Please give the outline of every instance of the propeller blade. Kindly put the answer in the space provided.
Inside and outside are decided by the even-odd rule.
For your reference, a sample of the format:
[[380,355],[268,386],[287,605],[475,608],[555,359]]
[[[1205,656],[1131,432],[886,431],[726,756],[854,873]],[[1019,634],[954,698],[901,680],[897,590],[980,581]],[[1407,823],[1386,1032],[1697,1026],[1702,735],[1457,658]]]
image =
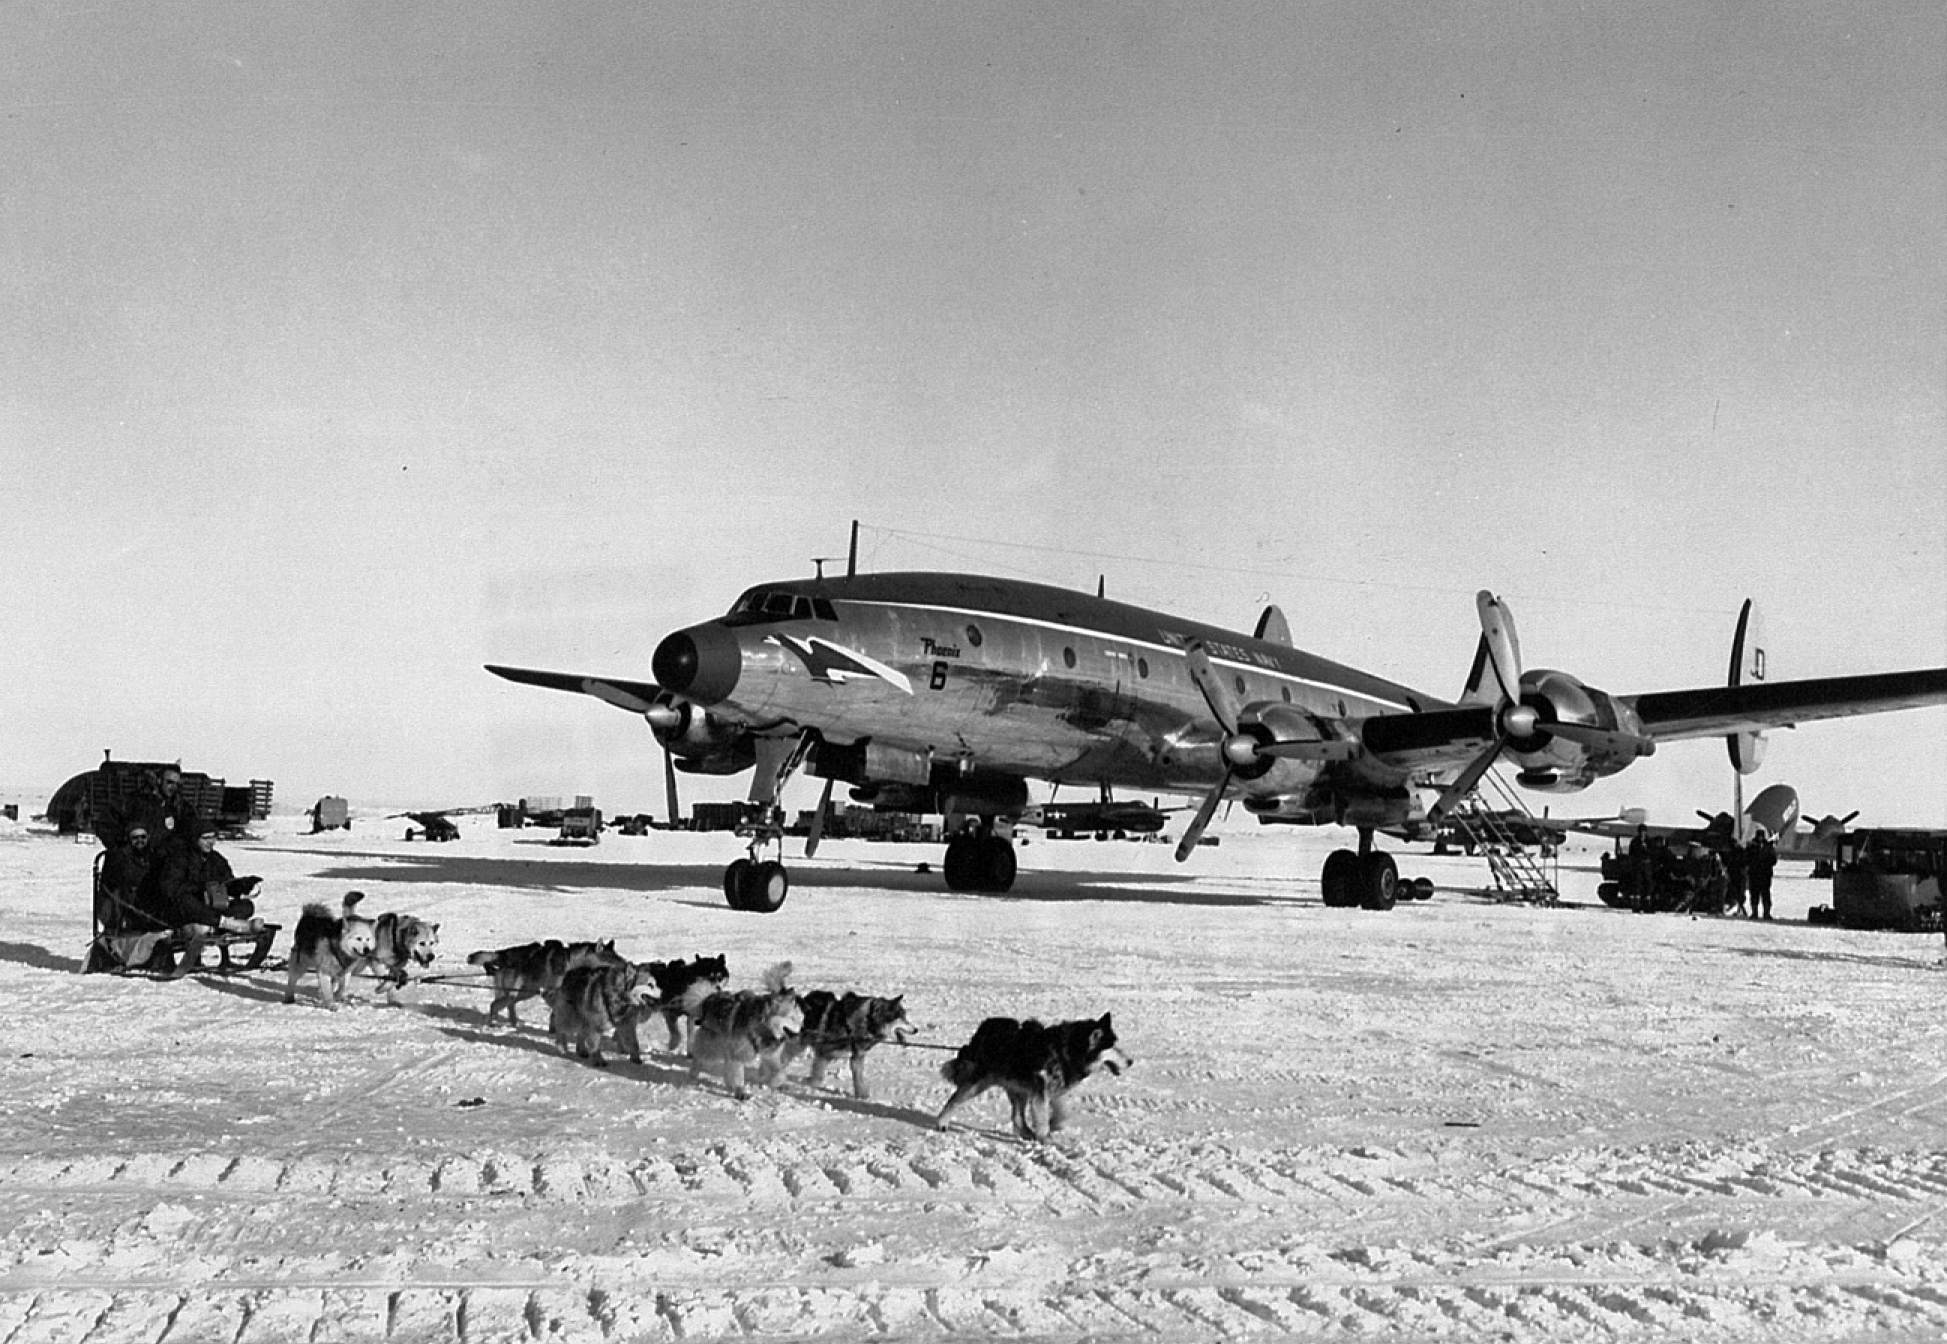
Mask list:
[[617,707],[632,712],[650,714],[656,707],[656,703],[629,690],[598,678],[583,678],[580,687],[585,693]]
[[1444,789],[1440,797],[1428,812],[1429,819],[1436,822],[1446,816],[1470,794],[1501,752],[1504,741],[1497,739],[1464,768],[1460,775]]
[[1184,862],[1195,849],[1222,799],[1231,779],[1231,768],[1227,765],[1219,782],[1204,799],[1179,842],[1175,852],[1176,862]]
[[1480,590],[1477,594],[1477,608],[1492,670],[1504,700],[1518,703],[1522,671],[1517,636],[1511,611],[1489,590]]
[[680,815],[676,776],[672,752],[664,749],[664,768],[669,821],[672,830],[680,824]]
[[1229,737],[1237,734],[1238,716],[1229,688],[1217,676],[1201,641],[1193,641],[1185,651],[1185,660],[1188,671],[1204,698],[1213,716]]
[[1854,810],[1842,818],[1838,819],[1838,825],[1843,828],[1860,815],[1860,810]]
[[809,828],[805,849],[805,858],[814,857],[821,841],[835,780],[831,778],[827,778],[815,813]]

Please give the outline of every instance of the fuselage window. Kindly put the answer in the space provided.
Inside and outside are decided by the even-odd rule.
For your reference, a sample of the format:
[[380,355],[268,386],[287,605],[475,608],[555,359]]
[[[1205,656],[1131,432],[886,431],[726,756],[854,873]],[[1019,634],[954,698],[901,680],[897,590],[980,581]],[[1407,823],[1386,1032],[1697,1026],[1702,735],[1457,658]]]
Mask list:
[[1288,704],[1292,702],[1292,695],[1289,686],[1285,686],[1281,688],[1281,693],[1283,701]]
[[1234,676],[1234,686],[1237,693],[1241,696],[1247,695],[1245,679],[1240,675]]
[[835,622],[838,618],[830,600],[820,597],[813,597],[811,601],[813,614],[816,619]]
[[965,636],[970,646],[978,648],[984,639],[980,630],[976,625],[970,624],[966,627]]
[[1149,668],[1146,659],[1139,656],[1137,659],[1137,669],[1139,677],[1143,679],[1147,679],[1149,675]]
[[1072,647],[1064,647],[1063,652],[1063,660],[1066,667],[1072,669],[1076,667],[1077,661],[1076,653]]
[[773,592],[767,596],[764,607],[764,613],[767,617],[788,618],[794,614],[795,599],[792,594],[785,592]]

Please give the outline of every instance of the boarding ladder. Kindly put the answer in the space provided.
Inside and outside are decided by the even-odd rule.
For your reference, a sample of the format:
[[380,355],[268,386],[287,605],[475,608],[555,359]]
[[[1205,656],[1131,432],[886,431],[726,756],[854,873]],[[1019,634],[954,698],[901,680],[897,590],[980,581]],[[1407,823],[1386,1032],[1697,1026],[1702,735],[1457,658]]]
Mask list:
[[[1559,903],[1558,865],[1554,857],[1538,858],[1537,853],[1558,853],[1559,844],[1529,847],[1499,813],[1513,812],[1533,819],[1533,814],[1495,770],[1488,771],[1467,804],[1454,812],[1452,820],[1474,849],[1486,858],[1497,897],[1504,901],[1551,905]],[[1529,827],[1531,837],[1537,828]]]

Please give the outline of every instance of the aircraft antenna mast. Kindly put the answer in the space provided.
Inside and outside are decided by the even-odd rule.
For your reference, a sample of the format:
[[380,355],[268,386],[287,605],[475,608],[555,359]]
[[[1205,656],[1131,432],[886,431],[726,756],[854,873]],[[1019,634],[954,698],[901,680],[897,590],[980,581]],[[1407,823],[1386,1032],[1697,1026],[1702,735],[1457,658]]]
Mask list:
[[855,577],[858,543],[859,522],[855,518],[851,523],[846,572],[847,578]]

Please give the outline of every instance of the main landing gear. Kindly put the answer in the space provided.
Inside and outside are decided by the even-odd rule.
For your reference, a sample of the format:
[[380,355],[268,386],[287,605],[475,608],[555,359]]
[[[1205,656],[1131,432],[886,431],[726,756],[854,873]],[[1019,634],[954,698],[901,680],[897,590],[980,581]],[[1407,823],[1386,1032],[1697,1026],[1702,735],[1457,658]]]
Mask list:
[[949,889],[956,891],[1003,893],[1011,889],[1017,872],[1016,858],[1011,838],[984,828],[954,836],[948,843],[944,860],[944,874]]
[[1392,855],[1372,848],[1372,830],[1359,828],[1359,850],[1339,849],[1328,855],[1321,872],[1321,891],[1324,905],[1335,908],[1361,908],[1380,911],[1393,909],[1399,899],[1429,899],[1433,885],[1425,878],[1402,881]]
[[[774,913],[784,904],[790,885],[788,872],[781,860],[784,832],[782,811],[774,805],[763,810],[749,826],[748,857],[735,860],[723,872],[723,888],[727,903],[735,910],[757,913]],[[769,845],[776,846],[779,859],[761,859],[760,854]],[[746,834],[741,826],[738,833]]]

